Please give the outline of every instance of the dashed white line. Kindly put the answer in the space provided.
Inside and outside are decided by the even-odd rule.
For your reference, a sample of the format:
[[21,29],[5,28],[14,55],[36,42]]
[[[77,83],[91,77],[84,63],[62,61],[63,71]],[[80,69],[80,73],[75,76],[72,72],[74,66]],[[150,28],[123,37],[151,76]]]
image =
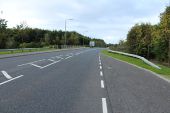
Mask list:
[[8,79],[12,79],[12,77],[5,71],[1,71],[4,76]]
[[99,66],[100,69],[102,69],[102,66]]
[[2,85],[9,82],[19,78],[24,76],[25,75],[21,75],[19,76],[18,76],[14,78],[12,78],[8,80],[1,83],[0,84],[1,85]]
[[104,82],[105,81],[101,80],[101,88],[104,88]]
[[100,76],[103,76],[103,72],[101,70],[100,72]]
[[108,113],[107,106],[106,98],[102,98],[102,103],[103,113]]

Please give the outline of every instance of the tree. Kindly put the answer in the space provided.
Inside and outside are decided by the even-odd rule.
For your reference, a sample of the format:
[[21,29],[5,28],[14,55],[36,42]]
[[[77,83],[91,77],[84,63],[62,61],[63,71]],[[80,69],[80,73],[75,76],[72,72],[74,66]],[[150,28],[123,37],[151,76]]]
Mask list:
[[162,51],[165,55],[163,59],[166,60],[167,59],[169,63],[169,67],[170,65],[170,6],[168,6],[167,8],[166,6],[165,12],[162,13],[160,17],[160,22],[161,36],[162,37],[161,40],[162,38],[161,42],[164,42],[164,45],[162,49],[164,49]]
[[7,21],[4,19],[0,19],[0,49],[6,48],[7,35],[6,31],[7,25]]

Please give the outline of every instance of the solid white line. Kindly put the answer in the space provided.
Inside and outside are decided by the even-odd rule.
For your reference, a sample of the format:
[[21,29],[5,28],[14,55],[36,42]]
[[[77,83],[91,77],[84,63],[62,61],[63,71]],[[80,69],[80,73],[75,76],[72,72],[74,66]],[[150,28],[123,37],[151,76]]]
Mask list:
[[1,83],[0,84],[1,85],[2,85],[9,82],[19,78],[25,75],[21,75],[19,76],[18,76],[14,78],[8,80]]
[[100,66],[100,69],[102,69],[102,66]]
[[54,62],[56,60],[48,59],[50,61]]
[[41,59],[43,60],[39,60],[27,63],[19,65],[17,66],[21,66],[34,63],[37,62],[43,61],[47,59]]
[[8,79],[12,79],[12,77],[5,71],[1,71],[4,76]]
[[57,60],[59,61],[56,61],[45,66],[39,68],[41,69],[45,68],[56,63],[60,62],[62,60]]
[[31,65],[39,68],[43,68],[41,66],[34,64],[30,64]]
[[105,81],[101,80],[101,88],[104,88],[104,82]]
[[103,113],[108,113],[107,107],[106,98],[102,98],[102,103]]
[[72,57],[73,56],[69,56],[64,59],[68,59]]
[[100,76],[103,76],[103,72],[101,70],[100,72]]

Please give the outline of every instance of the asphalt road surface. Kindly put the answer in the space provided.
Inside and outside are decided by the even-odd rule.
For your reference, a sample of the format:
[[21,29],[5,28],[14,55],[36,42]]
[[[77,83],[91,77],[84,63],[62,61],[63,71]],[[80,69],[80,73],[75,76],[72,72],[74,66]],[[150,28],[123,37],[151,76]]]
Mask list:
[[2,59],[0,59],[0,113],[170,113],[170,84],[163,80],[150,73],[125,63],[115,60],[100,53],[101,49],[93,48],[82,49],[70,50],[55,52],[40,54],[24,56]]

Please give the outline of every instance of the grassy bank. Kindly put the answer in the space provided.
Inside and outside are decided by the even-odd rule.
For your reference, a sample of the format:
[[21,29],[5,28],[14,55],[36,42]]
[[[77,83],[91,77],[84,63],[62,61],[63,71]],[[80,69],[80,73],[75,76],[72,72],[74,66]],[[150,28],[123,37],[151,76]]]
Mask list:
[[12,50],[4,51],[0,51],[0,55],[11,54],[21,53],[34,52],[45,51],[52,50],[56,50],[52,48],[38,48],[36,49],[27,49],[21,50],[23,49]]
[[113,58],[114,58],[127,62],[138,66],[152,71],[165,77],[169,79],[170,79],[170,68],[165,66],[159,65],[159,64],[157,65],[161,67],[161,69],[160,70],[150,66],[142,61],[142,60],[135,58],[129,57],[127,56],[114,53],[110,53],[106,50],[103,50],[102,53],[106,55],[111,56]]

